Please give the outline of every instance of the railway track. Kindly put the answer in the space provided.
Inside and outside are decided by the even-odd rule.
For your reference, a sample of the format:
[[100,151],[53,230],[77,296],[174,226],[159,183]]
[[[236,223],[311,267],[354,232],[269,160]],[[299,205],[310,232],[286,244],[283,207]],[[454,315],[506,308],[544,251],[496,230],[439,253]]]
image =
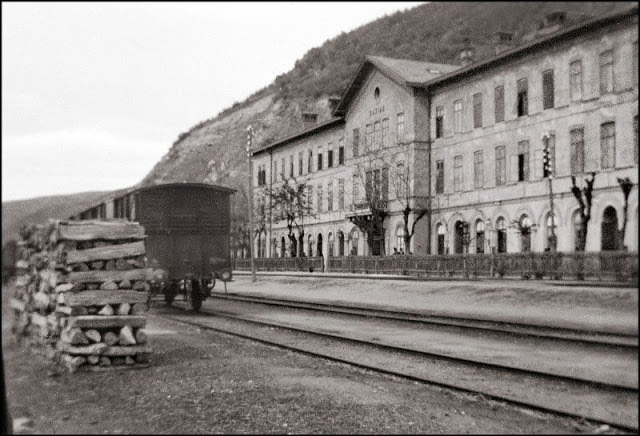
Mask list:
[[[209,309],[196,313],[190,312],[186,306],[162,309],[159,315],[204,329],[220,332],[307,354],[421,382],[478,394],[488,398],[539,410],[613,426],[630,431],[638,431],[638,386],[628,386],[552,373],[543,369],[537,370],[491,363],[486,361],[428,352],[373,340],[366,340],[307,326],[295,326],[271,320],[261,320],[254,316]],[[236,304],[256,303],[234,300]]]
[[465,329],[480,330],[510,334],[517,336],[528,336],[574,342],[613,345],[621,347],[638,348],[638,336],[630,334],[586,331],[561,327],[478,319],[438,314],[430,314],[344,305],[313,302],[305,302],[274,298],[242,295],[214,292],[210,298],[231,301],[247,302],[287,308],[313,310],[323,312],[362,316],[362,317],[420,323],[425,325],[454,327]]

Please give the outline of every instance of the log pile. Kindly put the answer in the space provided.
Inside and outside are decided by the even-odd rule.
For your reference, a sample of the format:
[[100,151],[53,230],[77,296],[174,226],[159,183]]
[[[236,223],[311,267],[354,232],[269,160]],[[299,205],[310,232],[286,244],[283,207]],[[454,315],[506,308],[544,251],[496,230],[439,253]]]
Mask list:
[[[127,366],[134,367],[147,366],[151,351],[144,329],[147,318],[142,314],[148,309],[151,269],[145,268],[144,228],[137,223],[118,221],[57,221],[28,236],[23,245],[32,248],[34,252],[25,251],[31,270],[17,279],[21,286],[11,302],[16,314],[16,334],[27,317],[27,326],[38,325],[41,340],[46,325],[47,342],[39,342],[49,347],[45,351],[72,372],[80,369],[95,370],[108,367]],[[34,329],[26,329],[20,334],[33,338]],[[27,298],[17,298],[19,294]]]

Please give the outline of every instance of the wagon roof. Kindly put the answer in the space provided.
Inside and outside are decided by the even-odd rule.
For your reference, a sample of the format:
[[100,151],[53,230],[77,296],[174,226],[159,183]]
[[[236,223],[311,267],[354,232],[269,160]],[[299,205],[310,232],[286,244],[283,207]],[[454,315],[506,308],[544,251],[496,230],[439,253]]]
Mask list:
[[160,189],[172,187],[191,188],[204,188],[219,191],[223,191],[231,193],[237,192],[237,190],[235,189],[223,186],[205,183],[189,182],[176,182],[172,183],[168,183],[156,185],[152,185],[143,187],[137,189],[137,191],[143,191],[156,189]]

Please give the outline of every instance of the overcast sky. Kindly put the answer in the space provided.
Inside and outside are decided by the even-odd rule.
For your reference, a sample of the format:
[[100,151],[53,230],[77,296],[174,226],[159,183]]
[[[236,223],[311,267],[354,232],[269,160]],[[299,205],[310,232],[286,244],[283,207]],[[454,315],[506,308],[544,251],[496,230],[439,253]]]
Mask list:
[[306,52],[343,31],[347,32],[384,15],[416,6],[422,2],[210,3],[10,3],[2,2],[2,201],[96,190],[112,190],[130,186],[140,181],[167,151],[178,135],[272,82],[278,74],[287,72]]

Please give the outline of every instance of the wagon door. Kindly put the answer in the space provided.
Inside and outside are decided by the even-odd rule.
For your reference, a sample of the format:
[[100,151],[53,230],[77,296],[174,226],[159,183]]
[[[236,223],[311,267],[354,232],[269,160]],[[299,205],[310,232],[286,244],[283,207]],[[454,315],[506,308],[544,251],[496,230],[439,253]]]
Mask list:
[[179,276],[183,276],[188,273],[194,274],[198,278],[204,273],[203,266],[202,238],[199,229],[198,199],[193,190],[183,189],[175,189],[172,194],[172,206],[168,212],[169,227],[171,231],[172,241],[172,254],[175,260],[177,271]]

